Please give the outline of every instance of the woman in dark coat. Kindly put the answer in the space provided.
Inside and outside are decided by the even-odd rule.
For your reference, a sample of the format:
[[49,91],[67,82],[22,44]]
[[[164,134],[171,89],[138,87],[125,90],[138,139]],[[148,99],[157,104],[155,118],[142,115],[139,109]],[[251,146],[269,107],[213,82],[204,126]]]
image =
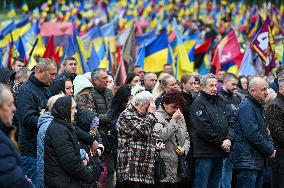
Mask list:
[[47,130],[46,134],[45,143],[45,186],[54,188],[59,187],[81,187],[81,183],[93,183],[96,179],[96,175],[92,167],[88,166],[84,166],[80,157],[80,150],[75,130],[75,126],[73,124],[76,111],[76,104],[74,100],[69,96],[65,96],[58,99],[55,103],[52,110],[52,114],[54,118]]

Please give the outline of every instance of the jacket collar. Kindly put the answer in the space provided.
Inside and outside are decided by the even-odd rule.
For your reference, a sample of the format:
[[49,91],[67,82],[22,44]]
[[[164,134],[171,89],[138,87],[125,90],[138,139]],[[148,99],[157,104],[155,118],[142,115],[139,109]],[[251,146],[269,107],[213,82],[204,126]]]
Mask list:
[[35,77],[34,73],[33,72],[29,78],[30,81],[36,85],[40,87],[48,87],[46,85],[41,82]]
[[255,99],[248,91],[248,96],[247,94],[248,99],[254,103],[257,107],[262,108],[263,108],[263,104]]
[[94,89],[98,91],[99,93],[103,94],[106,90],[107,89],[102,89],[98,88],[93,82]]
[[0,119],[0,129],[4,132],[7,137],[10,137],[10,134],[13,129],[13,127],[11,126],[4,125],[6,124]]
[[192,98],[193,98],[191,93],[189,93],[182,91],[183,96],[185,100],[192,100]]
[[218,99],[218,95],[210,95],[205,92],[201,90],[200,93],[202,96],[206,98],[206,100],[207,100],[213,103],[217,103]]

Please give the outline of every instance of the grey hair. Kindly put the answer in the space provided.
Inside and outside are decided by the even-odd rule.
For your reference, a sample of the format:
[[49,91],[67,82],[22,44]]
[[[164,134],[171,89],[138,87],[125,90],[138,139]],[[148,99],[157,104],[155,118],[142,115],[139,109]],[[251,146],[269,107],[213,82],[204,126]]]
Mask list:
[[92,70],[91,76],[92,80],[97,79],[99,76],[100,72],[106,72],[106,69],[102,68],[96,68],[93,72]]
[[135,106],[135,105],[140,103],[141,104],[145,104],[147,102],[153,102],[153,95],[148,91],[143,91],[133,96],[133,98],[131,100],[131,104]]
[[49,98],[47,104],[47,109],[50,113],[52,109],[54,104],[57,100],[58,99],[64,96],[66,96],[62,93],[55,95]]
[[3,95],[4,91],[5,90],[9,90],[10,92],[10,90],[7,85],[3,84],[0,83],[0,106],[2,106],[4,102],[4,93]]
[[145,80],[147,80],[150,76],[155,75],[157,75],[153,72],[147,72],[146,74],[145,72],[144,79]]
[[204,86],[208,83],[208,79],[214,79],[212,78],[217,79],[216,75],[215,75],[211,73],[210,73],[208,74],[207,74],[201,77],[200,84],[200,85]]
[[253,77],[250,81],[248,87],[249,92],[252,88],[257,88],[260,82],[263,81],[267,83],[268,82],[264,81],[266,80],[260,77]]
[[36,66],[36,70],[35,68],[36,71],[40,70],[40,69],[45,71],[48,70],[48,69],[52,63],[55,67],[57,67],[54,61],[48,58],[40,58]]
[[23,67],[16,73],[15,77],[18,78],[20,78],[26,76],[28,76],[26,75],[32,71],[27,67]]

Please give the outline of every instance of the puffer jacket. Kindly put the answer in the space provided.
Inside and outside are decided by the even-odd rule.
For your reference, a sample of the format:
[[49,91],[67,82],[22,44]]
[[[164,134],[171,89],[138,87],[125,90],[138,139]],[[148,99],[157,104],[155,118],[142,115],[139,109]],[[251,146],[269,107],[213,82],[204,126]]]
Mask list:
[[107,117],[107,113],[109,109],[110,110],[112,98],[112,92],[108,89],[103,90],[105,91],[100,90],[95,84],[94,87],[92,91],[92,95],[94,100],[95,106],[95,112],[98,114],[100,122],[100,127],[108,126],[110,125],[110,121]]
[[44,143],[45,139],[46,131],[51,122],[54,118],[49,111],[39,117],[38,124],[38,129],[39,129],[37,137],[37,179],[36,184],[38,188],[43,188],[44,186]]
[[37,137],[38,129],[37,125],[38,123],[38,119],[40,115],[40,111],[45,108],[46,108],[47,102],[51,95],[49,88],[42,83],[32,74],[27,82],[21,86],[18,93],[16,97],[17,98],[16,102],[17,110],[16,112],[19,118],[19,139],[18,137],[19,143],[19,148],[22,155],[30,155],[37,156]]
[[234,140],[234,136],[232,126],[232,122],[229,122],[229,116],[227,113],[225,105],[220,97],[207,94],[203,91],[201,91],[200,94],[194,101],[191,108],[191,124],[193,152],[193,157],[225,157],[228,155],[222,150],[221,146],[224,140],[227,139]]
[[272,141],[268,134],[267,127],[264,117],[264,110],[261,103],[260,103],[249,94],[240,104],[238,109],[236,113],[236,119],[234,128],[235,136],[235,140],[233,148],[233,154],[232,161],[235,169],[242,169],[263,170],[265,166],[265,159],[272,154],[274,149]]
[[165,145],[165,149],[163,149],[160,153],[160,154],[164,161],[166,167],[166,171],[167,177],[160,181],[163,182],[168,182],[175,183],[180,181],[181,180],[178,176],[177,174],[178,160],[178,156],[176,152],[177,146],[178,145],[182,147],[185,150],[186,154],[188,150],[190,145],[189,137],[183,115],[180,118],[177,122],[168,114],[165,112],[161,105],[160,105],[159,109],[155,112],[155,117],[157,118],[157,122],[155,125],[154,130],[158,135],[158,139],[161,139]]

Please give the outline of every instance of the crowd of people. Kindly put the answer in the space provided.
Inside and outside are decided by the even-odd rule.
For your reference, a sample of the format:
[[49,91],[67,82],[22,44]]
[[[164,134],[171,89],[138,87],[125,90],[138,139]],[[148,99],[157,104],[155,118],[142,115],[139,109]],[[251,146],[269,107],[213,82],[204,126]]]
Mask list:
[[124,84],[116,87],[112,74],[104,69],[97,68],[91,72],[80,75],[76,75],[77,61],[72,57],[66,57],[63,62],[63,70],[58,70],[55,61],[42,57],[32,71],[26,67],[23,60],[15,58],[11,69],[0,67],[0,187],[104,187],[108,188],[123,187],[145,188],[149,187],[168,188],[189,187],[204,188],[208,187],[219,188],[237,187],[242,188],[261,187],[265,184],[277,188],[284,188],[284,66],[278,66],[274,80],[263,77],[252,77],[238,76],[221,70],[215,75],[210,73],[202,76],[196,73],[183,74],[179,81],[172,74],[171,65],[164,65],[164,71],[159,75],[153,72],[144,72],[142,67],[137,66],[128,74]]

